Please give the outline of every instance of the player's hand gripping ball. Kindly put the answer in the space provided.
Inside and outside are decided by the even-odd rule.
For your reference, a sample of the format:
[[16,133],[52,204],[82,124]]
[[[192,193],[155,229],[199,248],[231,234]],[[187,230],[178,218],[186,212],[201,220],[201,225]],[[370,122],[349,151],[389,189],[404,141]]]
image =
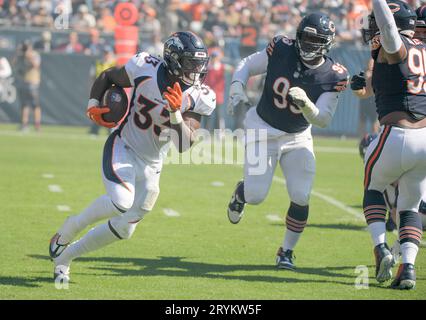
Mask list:
[[120,124],[126,115],[128,111],[128,102],[127,95],[123,88],[117,86],[113,86],[106,91],[102,99],[101,106],[96,106],[90,107],[87,111],[87,116],[93,121],[97,124],[104,127],[111,128],[115,127]]
[[164,98],[168,101],[169,107],[169,111],[171,112],[175,112],[181,109],[182,103],[182,91],[179,83],[175,81],[173,88],[169,87],[166,88],[168,92],[164,93]]

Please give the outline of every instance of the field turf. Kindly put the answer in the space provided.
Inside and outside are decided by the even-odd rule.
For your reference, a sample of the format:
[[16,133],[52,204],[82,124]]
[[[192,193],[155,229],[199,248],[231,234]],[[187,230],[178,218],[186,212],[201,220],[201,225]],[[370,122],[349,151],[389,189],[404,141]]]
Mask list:
[[[417,288],[409,293],[387,289],[389,284],[380,285],[375,281],[371,240],[362,217],[362,162],[357,152],[357,140],[315,138],[317,172],[308,225],[295,251],[297,272],[277,270],[274,266],[276,252],[282,241],[285,215],[289,202],[279,169],[266,202],[258,206],[249,206],[240,225],[231,225],[226,218],[226,207],[236,182],[242,177],[242,167],[235,165],[166,165],[162,173],[160,197],[154,209],[140,224],[131,240],[119,242],[75,261],[71,269],[71,282],[68,290],[57,290],[52,279],[52,264],[48,257],[48,241],[68,215],[77,213],[104,192],[100,171],[101,157],[105,134],[95,140],[86,134],[86,128],[46,127],[41,134],[32,133],[21,134],[12,125],[0,125],[0,192],[1,214],[0,235],[1,250],[0,269],[0,299],[424,299],[426,295],[426,249],[420,249],[417,266]],[[369,285],[367,289],[357,289],[355,283],[357,278],[356,267],[364,265],[368,267]],[[396,235],[388,234],[389,244],[393,243]]]

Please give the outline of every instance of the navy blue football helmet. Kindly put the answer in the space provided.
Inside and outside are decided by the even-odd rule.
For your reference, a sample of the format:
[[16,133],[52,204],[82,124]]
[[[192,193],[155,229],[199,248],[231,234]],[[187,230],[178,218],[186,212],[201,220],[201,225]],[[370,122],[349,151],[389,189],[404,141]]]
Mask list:
[[324,56],[332,47],[335,41],[336,29],[334,22],[329,17],[329,16],[323,13],[313,13],[304,17],[298,27],[296,38],[296,47],[301,58],[306,61],[311,61]]
[[177,81],[190,86],[203,82],[207,72],[207,68],[209,60],[208,51],[201,38],[191,32],[185,32],[175,32],[164,42],[163,58],[166,64],[166,67],[170,75]]
[[[400,0],[386,0],[387,3],[392,12],[397,26],[400,33],[408,35],[413,34],[416,27],[416,23],[417,17],[416,13],[412,7],[405,2]],[[374,12],[368,16],[368,27],[362,29],[363,39],[367,45],[374,37],[380,33],[380,31],[378,27],[375,19]]]
[[378,135],[376,134],[366,134],[362,139],[359,144],[359,152],[362,159],[364,159],[366,151],[369,146],[373,140],[377,138]]

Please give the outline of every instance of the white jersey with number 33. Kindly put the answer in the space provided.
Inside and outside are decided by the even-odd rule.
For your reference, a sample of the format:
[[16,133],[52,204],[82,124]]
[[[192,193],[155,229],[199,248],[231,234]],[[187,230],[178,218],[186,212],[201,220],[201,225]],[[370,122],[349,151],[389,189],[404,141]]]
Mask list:
[[[168,102],[162,97],[168,85],[172,86],[168,81],[164,60],[152,56],[147,53],[143,52],[134,56],[125,66],[129,78],[134,88],[133,89],[129,113],[126,119],[120,127],[122,140],[140,157],[148,163],[157,163],[162,161],[166,156],[170,146],[170,138],[166,138],[160,133],[170,126],[169,113],[166,107]],[[183,91],[182,113],[191,112],[199,114],[203,116],[209,116],[214,110],[216,106],[216,95],[207,85],[195,85]]]

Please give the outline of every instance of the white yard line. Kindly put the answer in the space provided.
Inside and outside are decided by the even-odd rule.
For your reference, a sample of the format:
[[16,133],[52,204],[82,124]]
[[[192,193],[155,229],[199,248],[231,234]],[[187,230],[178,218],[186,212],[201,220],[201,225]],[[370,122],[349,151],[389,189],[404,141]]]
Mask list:
[[170,208],[164,208],[163,211],[166,216],[171,217],[178,217],[181,215],[178,212]]
[[63,191],[60,185],[49,185],[48,188],[50,192],[57,193],[62,193]]
[[274,222],[283,222],[283,219],[277,215],[275,214],[268,214],[270,215],[266,215],[266,217],[269,221]]
[[225,185],[224,182],[220,181],[214,181],[210,184],[214,187],[223,187]]
[[61,212],[70,212],[71,210],[71,208],[69,206],[65,205],[57,205],[57,210]]
[[42,174],[42,177],[46,179],[53,179],[55,176],[53,174],[49,173],[46,173]]

